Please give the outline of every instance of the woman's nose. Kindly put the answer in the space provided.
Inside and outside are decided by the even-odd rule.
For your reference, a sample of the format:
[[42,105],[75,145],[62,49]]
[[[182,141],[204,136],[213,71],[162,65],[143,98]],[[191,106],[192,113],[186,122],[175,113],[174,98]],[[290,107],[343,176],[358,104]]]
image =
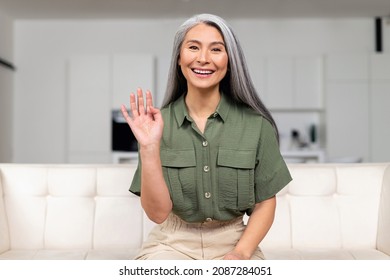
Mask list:
[[204,63],[208,63],[209,61],[209,56],[207,50],[201,50],[200,52],[199,50],[198,57],[198,62],[204,64]]

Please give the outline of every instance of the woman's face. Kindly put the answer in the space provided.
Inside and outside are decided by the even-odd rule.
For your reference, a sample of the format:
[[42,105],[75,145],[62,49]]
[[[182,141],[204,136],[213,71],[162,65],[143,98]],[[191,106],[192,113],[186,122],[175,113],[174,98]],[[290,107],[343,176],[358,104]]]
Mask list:
[[228,67],[228,56],[225,47],[225,43],[221,34],[215,27],[201,23],[195,26],[187,32],[181,47],[178,63],[184,76],[187,81],[188,90],[210,90],[219,89],[219,84],[226,74]]

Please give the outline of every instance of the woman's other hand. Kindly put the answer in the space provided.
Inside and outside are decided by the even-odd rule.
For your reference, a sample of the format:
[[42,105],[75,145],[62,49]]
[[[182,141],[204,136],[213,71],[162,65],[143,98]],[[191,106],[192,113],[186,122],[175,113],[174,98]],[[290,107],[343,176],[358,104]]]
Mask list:
[[130,94],[130,108],[131,116],[129,115],[125,105],[121,105],[121,111],[123,116],[127,122],[130,127],[140,146],[144,146],[144,147],[155,144],[159,145],[164,125],[160,110],[154,107],[153,108],[153,103],[152,96],[150,91],[146,91],[146,106],[145,108],[144,97],[142,89],[138,88],[137,91],[137,96],[133,93]]
[[228,253],[224,256],[223,260],[247,260],[249,259],[234,251],[232,251]]

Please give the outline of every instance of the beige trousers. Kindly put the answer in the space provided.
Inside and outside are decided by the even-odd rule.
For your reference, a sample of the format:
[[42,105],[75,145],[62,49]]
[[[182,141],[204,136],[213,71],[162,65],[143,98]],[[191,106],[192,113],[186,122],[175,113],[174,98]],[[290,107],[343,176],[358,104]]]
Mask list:
[[[144,243],[139,254],[135,259],[144,260],[214,260],[223,259],[224,255],[233,250],[236,244],[240,238],[245,228],[242,217],[237,218],[228,222],[215,221],[199,223],[188,223],[182,220],[174,214],[170,214],[166,221],[160,225],[156,225],[149,235],[148,239]],[[253,255],[252,259],[264,259],[264,255],[258,248]]]

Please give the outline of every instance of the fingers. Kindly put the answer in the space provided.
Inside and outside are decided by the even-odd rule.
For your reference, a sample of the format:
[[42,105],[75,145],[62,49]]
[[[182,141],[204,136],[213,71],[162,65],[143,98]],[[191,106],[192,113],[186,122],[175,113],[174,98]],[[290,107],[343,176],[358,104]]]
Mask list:
[[152,118],[153,114],[152,110],[154,109],[153,104],[152,95],[150,91],[148,89],[146,92],[146,113],[150,116],[151,116]]
[[139,115],[147,113],[146,112],[144,104],[144,101],[142,89],[138,88],[137,90],[138,104],[138,113]]
[[[151,114],[151,108],[153,108],[153,104],[152,95],[150,91],[148,89],[146,92],[146,108],[145,106],[144,95],[141,88],[137,88],[137,96],[133,93],[130,94],[130,107],[131,113],[133,117],[137,117],[141,115],[147,114]],[[127,109],[126,112],[127,114]]]
[[127,107],[126,109],[125,105],[122,104],[121,107],[121,112],[124,118],[127,122],[130,126],[130,124],[132,121],[132,120],[127,111]]
[[151,92],[148,89],[146,92],[146,101],[147,109],[148,111],[150,107],[153,107],[153,103],[152,96]]
[[136,99],[134,93],[131,93],[130,96],[130,109],[133,117],[134,116],[139,116],[139,115]]

